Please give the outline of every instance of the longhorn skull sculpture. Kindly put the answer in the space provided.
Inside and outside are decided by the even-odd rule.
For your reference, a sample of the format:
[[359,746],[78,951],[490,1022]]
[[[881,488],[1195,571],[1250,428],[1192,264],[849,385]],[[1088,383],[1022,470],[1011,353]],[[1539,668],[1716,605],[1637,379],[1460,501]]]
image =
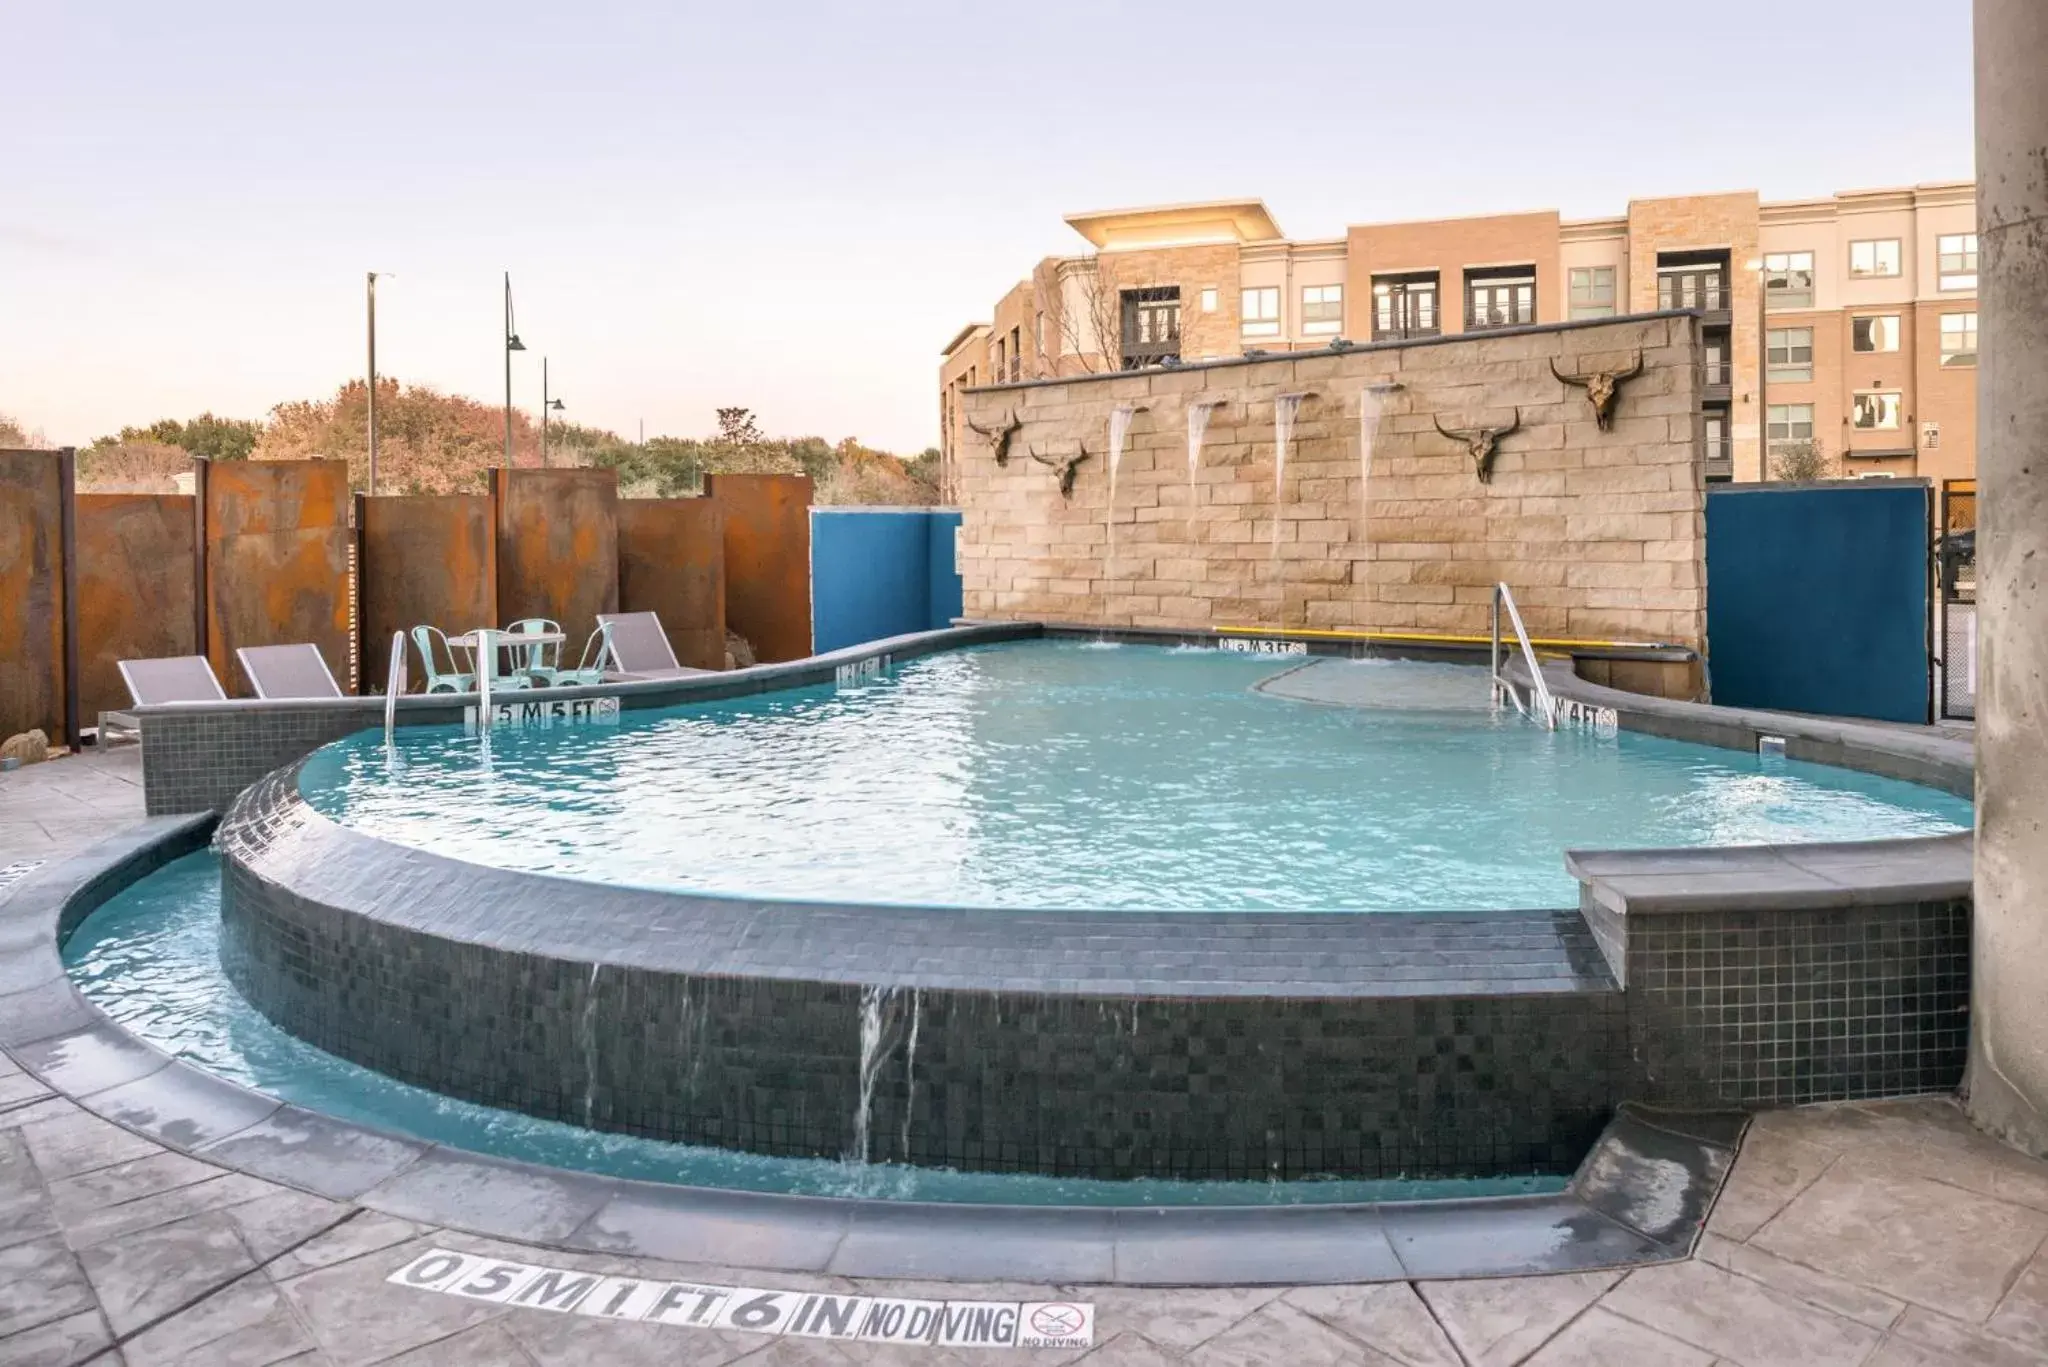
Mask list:
[[1077,467],[1090,456],[1083,445],[1077,445],[1073,454],[1062,457],[1042,455],[1034,448],[1027,449],[1033,460],[1054,470],[1061,495],[1066,497],[1071,495]]
[[990,444],[997,464],[1006,465],[1009,455],[1010,441],[1023,425],[1012,410],[1001,423],[983,426],[969,420],[967,426]]
[[1519,409],[1515,409],[1515,420],[1506,426],[1491,428],[1447,429],[1433,415],[1432,420],[1439,433],[1462,444],[1473,460],[1479,481],[1483,484],[1490,483],[1493,463],[1500,438],[1520,429]]
[[1602,431],[1610,430],[1620,385],[1639,374],[1643,368],[1643,354],[1638,350],[1634,363],[1623,369],[1587,372],[1582,374],[1569,374],[1558,371],[1554,357],[1550,362],[1553,375],[1564,384],[1585,389],[1595,417],[1597,428]]

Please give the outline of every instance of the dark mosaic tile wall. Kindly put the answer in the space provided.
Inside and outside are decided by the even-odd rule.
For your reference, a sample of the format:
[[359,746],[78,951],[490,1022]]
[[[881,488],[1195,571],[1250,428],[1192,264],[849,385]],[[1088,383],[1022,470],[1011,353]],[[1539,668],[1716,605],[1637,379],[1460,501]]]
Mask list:
[[[262,783],[222,823],[224,956],[232,978],[255,1006],[294,1034],[391,1075],[476,1101],[599,1128],[773,1154],[899,1160],[972,1169],[1112,1177],[1418,1176],[1571,1171],[1611,1116],[1623,1056],[1623,1006],[1576,917],[1481,917],[1479,927],[1526,921],[1544,938],[1573,937],[1560,955],[1568,980],[1491,978],[1471,918],[1446,918],[1446,950],[1429,950],[1424,918],[1392,918],[1417,947],[1386,956],[1384,996],[1355,981],[1346,993],[1290,991],[1286,980],[1220,995],[1193,980],[1197,940],[1232,917],[1183,918],[1165,939],[1116,941],[1127,974],[1184,974],[1183,990],[1110,996],[1018,987],[1014,969],[984,990],[829,980],[845,963],[829,930],[811,938],[816,978],[723,973],[631,963],[636,947],[604,929],[614,898],[637,898],[638,919],[718,914],[697,898],[586,888],[553,919],[571,937],[585,933],[607,964],[436,934],[302,896],[300,870],[356,860],[368,842],[292,807],[288,780]],[[518,876],[456,867],[461,886],[441,890],[432,860],[384,846],[367,885],[403,889],[414,912],[447,895],[522,910],[487,881]],[[776,913],[810,918],[814,909],[768,907],[747,917],[774,940]],[[901,954],[945,961],[946,947],[927,940]],[[883,908],[870,934],[895,939]],[[980,918],[977,936],[1010,918]]]
[[1627,919],[1626,967],[1630,1097],[1678,1107],[1761,1107],[1953,1090],[1961,1084],[1969,1032],[1970,903],[1959,901],[1813,910],[1735,911],[1636,915]]

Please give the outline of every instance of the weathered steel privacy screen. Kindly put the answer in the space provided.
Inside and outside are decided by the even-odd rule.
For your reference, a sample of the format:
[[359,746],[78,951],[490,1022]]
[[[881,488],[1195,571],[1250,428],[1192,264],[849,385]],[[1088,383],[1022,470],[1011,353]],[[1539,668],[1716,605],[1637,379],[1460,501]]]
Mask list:
[[750,642],[758,660],[765,663],[798,659],[811,654],[810,509],[813,487],[809,476],[730,474],[712,474],[705,479],[706,494],[719,506],[723,521],[723,543],[727,582],[726,625]]
[[342,681],[359,646],[365,692],[383,687],[392,633],[426,622],[451,633],[536,615],[561,622],[573,656],[603,611],[658,612],[681,663],[722,669],[728,616],[745,617],[761,660],[791,659],[810,653],[809,479],[801,476],[717,477],[715,498],[620,500],[613,470],[495,470],[489,495],[352,496],[345,461],[195,462],[197,494],[73,494],[71,452],[0,450],[0,737],[40,727],[53,743],[76,743],[76,728],[129,703],[118,660],[202,654],[232,696],[252,692],[233,653],[242,646],[311,642]]
[[[377,691],[388,675],[391,635],[425,623],[453,636],[481,624],[498,623],[496,544],[492,500],[484,495],[409,495],[368,497],[356,495],[363,691]],[[422,677],[415,661],[412,678]]]
[[63,530],[70,493],[70,454],[56,451],[0,450],[0,739],[29,729],[42,729],[53,744],[61,743],[66,732],[65,589]]
[[139,493],[134,494],[78,494],[75,505],[76,621],[80,714],[85,725],[95,725],[99,712],[127,707],[131,698],[118,670],[118,661],[200,654],[200,616],[194,563],[199,539],[194,496]]
[[496,510],[498,607],[503,622],[542,617],[559,623],[567,636],[566,653],[575,653],[595,628],[597,615],[619,610],[616,471],[606,469],[493,469],[492,492]]
[[711,498],[623,499],[617,504],[618,524],[619,607],[623,612],[652,611],[659,616],[679,664],[706,669],[724,668],[727,588],[720,507]]
[[349,678],[352,647],[349,616],[349,539],[350,491],[345,461],[224,461],[201,463],[199,485],[204,506],[207,653],[217,678],[231,696],[251,696],[254,690],[234,658],[236,648],[307,641],[317,646],[336,679]]

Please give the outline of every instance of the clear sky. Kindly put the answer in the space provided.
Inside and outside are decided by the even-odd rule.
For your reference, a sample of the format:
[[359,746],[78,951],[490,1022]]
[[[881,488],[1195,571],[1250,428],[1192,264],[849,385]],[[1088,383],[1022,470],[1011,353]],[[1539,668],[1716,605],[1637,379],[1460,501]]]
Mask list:
[[572,418],[621,431],[704,435],[721,404],[752,406],[770,434],[850,435],[908,453],[935,441],[938,349],[1045,255],[1084,248],[1061,217],[1076,210],[1231,196],[1262,196],[1290,236],[1337,235],[1348,223],[1550,207],[1580,216],[1622,212],[1629,196],[1751,187],[1782,198],[1972,174],[1968,0],[1562,0],[1352,0],[1346,4],[608,3],[63,3],[4,6],[8,112],[0,120],[0,411],[73,445],[127,424],[211,411],[260,418],[275,402],[324,395],[363,369],[363,271],[395,272],[379,289],[380,370],[491,401],[501,393],[500,271],[512,271],[526,356],[518,359],[516,401],[538,404],[542,353]]

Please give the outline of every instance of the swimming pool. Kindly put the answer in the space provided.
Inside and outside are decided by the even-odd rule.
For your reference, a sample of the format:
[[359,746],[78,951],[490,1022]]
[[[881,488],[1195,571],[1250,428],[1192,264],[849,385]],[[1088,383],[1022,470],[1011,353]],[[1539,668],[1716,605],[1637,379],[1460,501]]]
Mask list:
[[1314,668],[1356,671],[1347,689],[1367,706],[1329,708],[1276,695],[1265,686],[1294,665],[1218,650],[1029,640],[924,656],[850,686],[821,686],[626,714],[618,726],[496,731],[487,740],[451,726],[404,728],[393,751],[369,731],[317,751],[300,771],[300,792],[315,811],[379,839],[505,870],[721,896],[975,908],[1195,911],[1430,911],[1574,906],[1578,890],[1560,858],[1564,849],[1799,843],[1943,834],[1970,826],[1969,801],[1895,779],[1639,735],[1546,730],[1490,710],[1484,669],[1388,660],[1318,661]]
[[1530,1173],[1447,1180],[1183,1181],[1154,1179],[1102,1180],[773,1156],[603,1132],[470,1102],[404,1083],[321,1050],[274,1025],[245,1001],[221,970],[219,860],[210,850],[185,856],[120,892],[81,923],[64,946],[65,965],[83,993],[114,1021],[166,1052],[221,1077],[320,1113],[468,1151],[611,1176],[735,1190],[912,1201],[1060,1206],[1232,1206],[1321,1204],[1539,1194],[1563,1190],[1565,1177]]

